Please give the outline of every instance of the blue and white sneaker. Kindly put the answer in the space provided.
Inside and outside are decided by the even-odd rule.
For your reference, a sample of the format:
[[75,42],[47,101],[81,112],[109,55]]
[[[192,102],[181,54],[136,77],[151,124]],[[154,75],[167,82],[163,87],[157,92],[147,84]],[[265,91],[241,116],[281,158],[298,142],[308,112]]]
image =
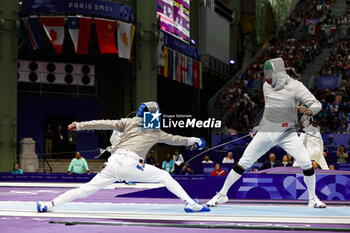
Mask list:
[[191,204],[188,202],[185,203],[184,211],[185,210],[187,212],[209,212],[210,210],[210,208],[202,204],[196,199],[195,199],[193,204]]
[[53,206],[52,203],[53,202],[45,202],[37,201],[37,212],[45,212]]
[[213,198],[206,203],[206,205],[210,207],[214,207],[218,205],[218,204],[222,204],[228,201],[228,199],[227,195],[223,195],[218,192]]
[[308,207],[315,208],[326,208],[326,204],[325,204],[316,197],[315,197],[309,200],[309,202]]

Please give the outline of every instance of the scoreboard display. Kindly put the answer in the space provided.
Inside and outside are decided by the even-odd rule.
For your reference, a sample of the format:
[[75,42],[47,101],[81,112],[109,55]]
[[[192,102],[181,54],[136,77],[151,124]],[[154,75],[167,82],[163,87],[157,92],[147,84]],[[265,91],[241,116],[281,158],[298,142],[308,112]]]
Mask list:
[[160,19],[160,29],[177,37],[185,42],[189,43],[190,39],[189,25],[190,19],[190,12],[189,14],[190,6],[190,0],[157,0],[157,15]]

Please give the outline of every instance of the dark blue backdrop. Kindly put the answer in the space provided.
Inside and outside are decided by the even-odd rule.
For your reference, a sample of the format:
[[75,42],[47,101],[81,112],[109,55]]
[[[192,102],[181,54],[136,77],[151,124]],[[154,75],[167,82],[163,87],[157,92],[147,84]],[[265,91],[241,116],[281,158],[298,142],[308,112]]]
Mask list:
[[[34,139],[42,151],[44,151],[44,146],[45,116],[71,116],[75,117],[76,121],[82,121],[98,119],[98,101],[96,100],[63,99],[48,98],[44,98],[25,96],[18,96],[18,123],[17,134],[18,144],[23,137],[30,137]],[[93,150],[98,148],[98,133],[90,130],[89,132],[77,133],[77,137],[76,150],[78,151]],[[85,154],[84,157],[92,158],[95,154]]]

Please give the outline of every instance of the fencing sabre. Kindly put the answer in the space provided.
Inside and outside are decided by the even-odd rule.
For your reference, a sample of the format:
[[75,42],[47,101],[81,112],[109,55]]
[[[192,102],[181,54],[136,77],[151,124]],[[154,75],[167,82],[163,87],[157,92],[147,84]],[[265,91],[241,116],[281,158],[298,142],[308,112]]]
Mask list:
[[251,137],[251,134],[250,133],[246,135],[232,140],[221,144],[217,145],[206,150],[201,152],[193,157],[187,161],[185,162],[188,163],[189,163],[189,162],[203,154],[207,153],[207,152],[212,150],[223,146],[234,142],[237,141],[238,141],[247,137]]

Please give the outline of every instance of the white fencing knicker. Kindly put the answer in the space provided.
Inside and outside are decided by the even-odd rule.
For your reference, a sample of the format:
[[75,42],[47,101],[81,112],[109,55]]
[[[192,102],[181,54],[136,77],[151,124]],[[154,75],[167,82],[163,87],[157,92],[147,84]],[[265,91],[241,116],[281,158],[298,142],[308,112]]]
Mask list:
[[125,180],[139,182],[150,182],[163,183],[167,188],[170,191],[184,201],[189,201],[191,199],[178,183],[171,177],[169,173],[154,166],[146,164],[143,164],[143,159],[134,152],[121,149],[118,149],[114,154],[109,157],[107,166],[103,169],[89,182],[76,189],[70,190],[53,200],[54,206],[56,206],[80,198],[84,198],[92,194],[106,186],[117,181]]

